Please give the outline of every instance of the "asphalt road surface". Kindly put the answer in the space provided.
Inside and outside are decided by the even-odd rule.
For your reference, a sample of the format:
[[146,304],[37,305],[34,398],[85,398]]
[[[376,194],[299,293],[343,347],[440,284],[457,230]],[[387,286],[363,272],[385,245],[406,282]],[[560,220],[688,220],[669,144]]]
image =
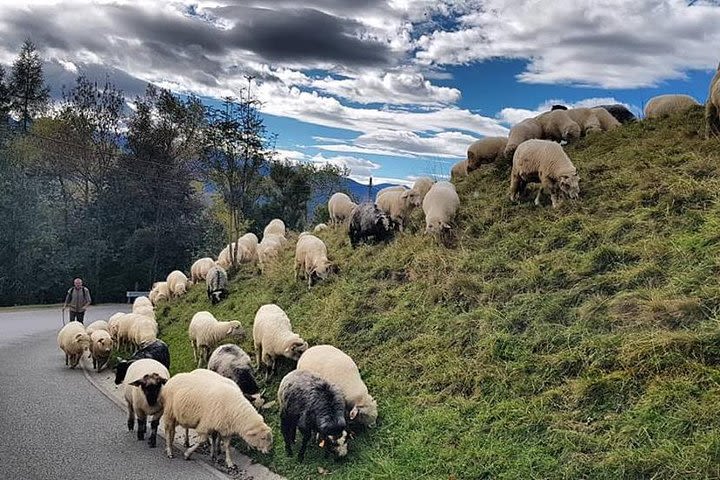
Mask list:
[[[106,478],[150,480],[161,479],[190,479],[195,480],[229,478],[200,461],[184,461],[181,454],[170,460],[164,454],[164,440],[158,437],[158,448],[150,449],[126,428],[126,414],[88,382],[80,367],[70,371],[64,364],[64,355],[57,345],[55,337],[62,324],[59,308],[0,310],[0,446],[0,478],[13,480],[38,479],[68,480]],[[85,326],[97,319],[107,319],[113,312],[130,310],[127,305],[92,306],[86,313]]]

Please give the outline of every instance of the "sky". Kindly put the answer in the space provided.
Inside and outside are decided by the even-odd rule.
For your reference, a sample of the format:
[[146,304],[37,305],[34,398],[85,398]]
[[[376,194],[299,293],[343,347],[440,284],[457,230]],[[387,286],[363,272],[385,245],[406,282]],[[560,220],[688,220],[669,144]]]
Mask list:
[[55,96],[80,73],[103,81],[106,75],[130,98],[142,93],[148,81],[181,94],[193,93],[210,102],[226,96],[238,97],[247,86],[260,101],[268,130],[277,134],[278,157],[300,162],[327,163],[349,168],[351,178],[365,184],[372,175],[374,183],[410,183],[418,176],[445,177],[453,163],[464,159],[468,144],[485,136],[505,135],[513,124],[559,103],[577,107],[620,102],[637,113],[652,96],[668,93],[686,93],[703,102],[720,57],[720,1],[642,0],[329,0],[157,0],[151,1],[103,0],[1,0],[0,9],[0,64],[10,65],[25,38],[33,39],[45,60],[46,79]]

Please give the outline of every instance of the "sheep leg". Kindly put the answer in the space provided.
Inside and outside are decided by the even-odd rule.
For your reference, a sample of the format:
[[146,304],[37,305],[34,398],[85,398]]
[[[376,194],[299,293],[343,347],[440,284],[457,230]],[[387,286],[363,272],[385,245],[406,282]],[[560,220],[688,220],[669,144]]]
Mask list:
[[[166,447],[166,454],[168,458],[173,458],[172,447],[173,442],[175,437],[175,430],[176,426],[173,418],[166,415],[165,420]],[[187,441],[187,427],[186,429],[186,443]]]
[[68,366],[69,364],[69,357],[67,353],[65,353],[65,366]]
[[226,466],[229,468],[234,468],[234,464],[231,458],[230,451],[230,438],[229,436],[223,439],[223,446],[225,450],[225,456]]
[[151,448],[156,448],[156,443],[157,433],[160,417],[157,413],[153,418],[150,424],[151,428],[151,432],[148,441],[148,446]]
[[145,435],[147,428],[147,421],[146,417],[142,417],[139,415],[137,415],[137,423],[138,427],[137,432],[137,440],[141,441],[144,440]]
[[185,430],[184,448],[188,448],[190,447],[189,434],[189,428],[186,427]]
[[510,201],[517,201],[520,196],[520,190],[522,189],[521,182],[519,176],[513,173],[511,174],[510,195]]
[[551,193],[550,195],[553,209],[554,208],[557,208],[559,205],[559,201],[557,196],[555,193]]
[[135,419],[135,415],[134,410],[132,404],[128,402],[128,415],[127,426],[129,431],[132,431],[134,428]]
[[720,131],[720,121],[718,113],[718,108],[709,100],[706,106],[706,138],[710,139],[709,138],[713,135],[717,135]]
[[300,432],[302,433],[302,437],[301,444],[298,454],[298,461],[302,462],[304,459],[305,453],[311,436],[311,432]]
[[288,457],[292,457],[292,446],[295,442],[296,432],[297,425],[295,419],[281,411],[281,429],[285,445],[285,450]]
[[193,452],[202,444],[208,440],[208,434],[203,432],[198,432],[198,437],[196,443],[184,452],[184,459],[189,460]]
[[536,199],[535,197],[534,203],[536,206],[540,206],[540,198],[544,187],[541,185],[537,192]]
[[194,361],[198,362],[197,361],[197,346],[196,341],[191,339],[191,344],[193,351],[193,355]]
[[256,363],[258,371],[261,369],[261,362],[262,348],[261,344],[260,344],[255,343],[254,346],[255,351]]

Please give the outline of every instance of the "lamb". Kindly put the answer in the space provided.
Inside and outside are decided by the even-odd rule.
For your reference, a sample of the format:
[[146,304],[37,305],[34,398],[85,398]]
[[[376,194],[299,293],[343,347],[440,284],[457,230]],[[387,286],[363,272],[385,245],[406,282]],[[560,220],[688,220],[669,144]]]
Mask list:
[[667,94],[653,97],[647,103],[644,110],[645,118],[657,118],[680,112],[686,111],[690,108],[699,104],[694,98],[688,95],[676,94]]
[[90,341],[90,337],[86,332],[84,326],[79,322],[73,321],[68,323],[58,332],[57,341],[59,347],[65,354],[65,365],[69,365],[71,369],[75,368],[79,362],[85,350],[89,348]]
[[424,198],[427,193],[430,189],[435,181],[428,177],[421,177],[416,179],[412,187],[412,190],[418,193],[419,197],[419,204],[421,205]]
[[346,221],[351,217],[354,210],[358,205],[352,201],[347,194],[338,192],[331,196],[328,202],[328,208],[331,225],[337,225]]
[[343,394],[348,418],[370,427],[374,427],[376,423],[378,414],[376,401],[368,392],[367,388],[360,375],[359,369],[352,358],[339,349],[331,345],[318,345],[310,348],[301,356],[297,366],[298,371],[309,371],[337,386]]
[[508,141],[508,137],[486,137],[472,143],[467,150],[467,171],[471,172],[478,169],[483,164],[489,164],[503,158]]
[[425,215],[425,220],[426,226],[425,233],[436,235],[442,239],[444,237],[452,231],[452,224],[460,203],[459,197],[452,183],[445,181],[440,181],[434,185],[425,197],[422,207]]
[[295,257],[295,280],[297,280],[302,271],[308,283],[308,289],[312,286],[314,280],[324,280],[337,269],[327,257],[327,248],[324,242],[316,236],[309,234],[305,234],[300,236],[297,243]]
[[267,267],[272,261],[276,260],[279,254],[282,250],[287,241],[278,235],[270,234],[263,237],[263,239],[257,249],[261,273],[264,273]]
[[382,189],[379,190],[376,194],[375,199],[375,203],[377,203],[381,195],[385,194],[384,193],[396,191],[402,192],[408,190],[405,186],[401,185],[393,185],[395,186],[386,187]]
[[509,133],[507,145],[504,152],[505,158],[512,159],[514,153],[518,146],[528,139],[537,139],[542,138],[543,131],[541,125],[533,118],[529,118],[520,122],[512,127]]
[[375,204],[367,202],[360,205],[353,210],[348,227],[348,232],[352,248],[354,248],[361,242],[367,243],[371,241],[375,243],[382,242],[387,242],[392,239],[394,234],[393,225],[389,216],[377,208]]
[[128,417],[127,424],[128,430],[132,431],[137,416],[137,440],[144,440],[147,427],[147,417],[152,416],[151,424],[151,431],[148,441],[148,446],[153,449],[156,445],[157,430],[160,418],[163,414],[162,388],[171,377],[166,367],[157,361],[150,359],[138,359],[128,369],[124,382],[125,388],[124,395],[128,408]]
[[168,300],[170,297],[170,291],[167,282],[163,281],[154,283],[149,295],[149,299],[153,305],[157,305],[159,301],[164,300]]
[[176,298],[184,295],[192,284],[184,273],[178,270],[173,270],[167,277],[167,282],[169,291],[172,296]]
[[145,345],[153,342],[157,339],[158,329],[158,324],[153,318],[142,317],[133,322],[129,332],[129,338],[132,344],[133,344],[140,348]]
[[558,142],[563,141],[569,142],[581,137],[581,127],[570,115],[571,110],[566,111],[562,110],[554,110],[537,116],[536,121],[542,128],[542,137],[545,139],[550,139]]
[[328,229],[329,227],[324,223],[319,223],[314,227],[313,232],[317,233]]
[[621,104],[614,104],[610,105],[600,105],[596,108],[603,108],[609,112],[612,116],[622,124],[628,123],[636,121],[636,117],[628,108]]
[[260,307],[256,313],[253,328],[253,340],[258,369],[262,365],[267,366],[266,381],[275,371],[277,357],[284,357],[297,361],[302,353],[308,349],[308,344],[297,334],[293,332],[290,320],[284,311],[278,306],[274,304],[267,304]]
[[235,382],[242,391],[245,397],[257,407],[262,406],[262,396],[258,386],[254,377],[254,373],[249,355],[243,351],[240,347],[234,344],[226,344],[218,347],[209,358],[207,368]]
[[145,358],[156,360],[169,369],[170,367],[170,356],[167,344],[160,339],[156,339],[155,341],[145,345],[140,349],[134,352],[132,356],[127,360],[117,357],[115,369],[116,372],[115,381],[116,386],[122,383],[125,378],[128,368],[137,360]]
[[211,257],[206,257],[195,261],[191,267],[191,281],[195,283],[206,278],[207,272],[215,265],[215,261]]
[[279,219],[272,219],[265,228],[263,233],[263,237],[273,234],[274,235],[278,235],[285,238],[285,229],[286,231],[285,225],[283,221]]
[[591,109],[595,115],[599,122],[602,131],[608,131],[612,130],[621,126],[620,122],[604,108],[596,107]]
[[206,289],[208,298],[211,302],[214,305],[227,298],[229,293],[228,286],[228,278],[227,273],[224,268],[218,265],[214,265],[207,273],[206,278]]
[[575,108],[567,110],[567,115],[580,126],[580,135],[585,135],[590,132],[600,132],[602,129],[600,122],[595,113],[591,108]]
[[90,335],[90,351],[93,362],[93,368],[95,368],[98,373],[107,366],[110,354],[113,347],[113,342],[108,331],[106,330],[100,329],[93,331]]
[[418,192],[413,190],[406,190],[402,191],[389,191],[378,197],[377,204],[377,208],[388,215],[395,226],[402,232],[408,220],[413,209],[421,205],[420,196]]
[[89,336],[90,335],[94,332],[99,330],[103,330],[109,333],[109,325],[107,321],[99,320],[92,323],[86,327],[86,332]]
[[465,159],[453,165],[451,169],[451,179],[456,180],[463,178],[468,176],[468,161],[469,160]]
[[280,406],[281,429],[283,436],[287,455],[292,457],[292,447],[295,442],[296,433],[298,428],[302,434],[302,441],[298,455],[298,460],[303,461],[306,449],[309,442],[316,432],[320,439],[320,446],[340,457],[347,455],[347,445],[348,435],[346,430],[345,411],[345,403],[341,392],[338,388],[319,376],[309,372],[296,370],[287,374],[281,381],[278,392],[278,402]]
[[515,151],[511,175],[510,198],[512,202],[518,200],[528,182],[540,182],[541,186],[535,199],[535,204],[540,205],[540,196],[543,191],[550,194],[553,207],[557,207],[561,196],[575,199],[579,198],[579,177],[576,169],[560,145],[553,142],[542,140],[532,140],[524,143]]
[[709,138],[713,135],[720,135],[720,63],[717,71],[710,83],[708,98],[706,102],[705,116],[706,120],[706,137]]
[[163,388],[162,396],[164,405],[166,440],[166,453],[169,458],[173,457],[172,448],[176,426],[195,429],[198,435],[198,442],[184,452],[184,458],[189,459],[193,452],[213,434],[217,434],[222,438],[226,456],[226,464],[229,469],[234,466],[230,454],[230,441],[233,435],[238,435],[249,445],[263,453],[269,453],[272,446],[272,431],[236,385],[226,383],[227,379],[213,372],[207,371],[200,373],[196,370],[190,373],[181,373],[172,377]]
[[192,346],[195,359],[199,368],[201,362],[207,362],[210,355],[210,351],[216,347],[223,339],[230,337],[240,340],[244,338],[245,334],[244,330],[238,321],[218,321],[210,312],[204,311],[196,313],[191,320],[188,331]]

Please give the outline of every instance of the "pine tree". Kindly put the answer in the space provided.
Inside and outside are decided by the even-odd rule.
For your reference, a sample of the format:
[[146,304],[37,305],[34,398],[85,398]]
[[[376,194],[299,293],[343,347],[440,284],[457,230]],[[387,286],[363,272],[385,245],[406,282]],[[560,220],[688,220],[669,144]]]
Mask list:
[[49,102],[49,88],[45,86],[41,59],[34,44],[29,39],[23,43],[19,54],[13,65],[10,80],[11,110],[20,117],[23,131],[27,130],[32,119],[46,110]]
[[5,72],[4,68],[0,65],[0,125],[4,125],[7,120],[7,115],[9,114],[11,101],[10,91],[5,79]]

